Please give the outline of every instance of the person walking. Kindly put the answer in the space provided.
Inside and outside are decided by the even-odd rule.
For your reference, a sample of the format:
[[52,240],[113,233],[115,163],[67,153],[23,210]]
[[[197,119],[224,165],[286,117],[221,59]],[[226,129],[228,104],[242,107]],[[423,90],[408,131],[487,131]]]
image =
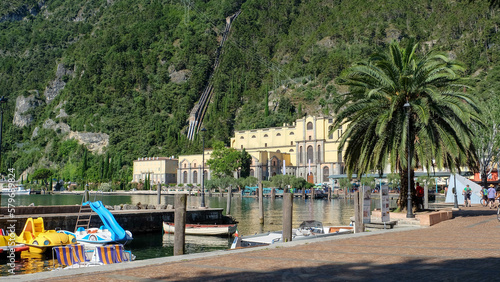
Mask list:
[[416,182],[416,199],[417,209],[419,210],[423,210],[423,204],[424,190],[422,186],[420,186],[419,182]]
[[490,208],[491,209],[493,208],[495,201],[496,191],[493,184],[491,184],[489,185],[488,194],[488,200]]
[[462,193],[464,197],[464,203],[465,207],[470,206],[468,207],[472,207],[471,204],[471,197],[472,191],[468,184],[467,184]]
[[488,190],[484,187],[481,188],[482,201],[484,201],[484,205],[483,203],[480,203],[484,206],[487,206],[488,202]]

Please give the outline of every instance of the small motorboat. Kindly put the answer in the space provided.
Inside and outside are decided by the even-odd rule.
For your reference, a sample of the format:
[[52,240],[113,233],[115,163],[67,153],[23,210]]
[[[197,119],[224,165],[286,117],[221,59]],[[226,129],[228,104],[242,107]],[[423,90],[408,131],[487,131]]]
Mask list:
[[14,186],[10,188],[6,187],[5,188],[2,182],[2,188],[1,193],[4,194],[13,194],[11,193],[18,195],[29,195],[31,191],[31,189],[26,189],[25,190],[24,185],[14,185]]
[[[231,235],[235,233],[237,228],[237,224],[186,224],[185,231],[185,235],[213,235],[218,236],[227,235]],[[175,233],[175,224],[170,222],[163,222],[163,228],[165,233]]]
[[[302,240],[325,237],[349,233],[353,233],[353,226],[328,226],[324,227],[320,221],[303,221],[297,229],[292,229],[292,241]],[[252,235],[240,237],[235,237],[230,249],[250,247],[270,245],[282,241],[283,235],[283,231],[275,231],[261,234]]]
[[16,241],[16,243],[20,244],[24,244],[29,246],[29,252],[39,254],[44,253],[46,249],[51,247],[71,244],[75,244],[77,242],[75,236],[65,233],[61,231],[51,230],[45,230],[44,227],[43,218],[39,217],[35,219],[28,218],[22,232]]

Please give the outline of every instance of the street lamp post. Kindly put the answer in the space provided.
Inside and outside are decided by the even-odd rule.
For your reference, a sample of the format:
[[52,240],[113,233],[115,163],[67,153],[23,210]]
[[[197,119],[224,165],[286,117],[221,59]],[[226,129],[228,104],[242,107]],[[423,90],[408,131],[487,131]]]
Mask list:
[[411,168],[410,170],[411,164],[411,156],[410,129],[410,105],[408,101],[404,104],[404,106],[407,110],[408,127],[407,131],[408,131],[407,137],[408,136],[407,140],[408,144],[408,159],[407,163],[408,171],[408,186],[407,205],[407,218],[414,218],[415,216],[412,211],[412,207],[411,186]]
[[205,206],[205,194],[204,181],[205,177],[204,166],[204,158],[205,144],[205,140],[204,136],[206,131],[208,131],[204,128],[202,128],[201,131],[203,148],[202,157],[202,180],[201,185],[202,183],[201,200],[201,207],[204,208]]
[[454,173],[454,186],[453,190],[454,196],[454,208],[457,209],[458,209],[457,191],[456,186],[456,173]]
[[7,101],[7,97],[6,99],[3,95],[0,99],[0,175],[1,173],[1,167],[2,169],[1,163],[2,141],[3,123],[3,115],[4,105]]

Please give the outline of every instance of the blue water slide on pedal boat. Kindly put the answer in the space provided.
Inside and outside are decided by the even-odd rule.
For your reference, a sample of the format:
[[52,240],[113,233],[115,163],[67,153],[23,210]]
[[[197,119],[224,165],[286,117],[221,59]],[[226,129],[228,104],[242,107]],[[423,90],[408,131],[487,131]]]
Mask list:
[[101,201],[92,202],[88,201],[81,205],[89,205],[94,212],[99,216],[103,224],[103,225],[98,228],[92,228],[84,229],[83,227],[79,227],[74,233],[66,231],[68,233],[74,234],[78,242],[89,244],[103,244],[116,243],[125,244],[133,239],[131,232],[122,228],[120,224],[118,224],[112,213],[105,207]]

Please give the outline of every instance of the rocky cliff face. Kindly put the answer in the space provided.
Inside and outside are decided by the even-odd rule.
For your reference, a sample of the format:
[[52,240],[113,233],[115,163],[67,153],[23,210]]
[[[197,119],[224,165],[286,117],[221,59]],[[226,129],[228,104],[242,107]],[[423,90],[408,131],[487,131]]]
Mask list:
[[0,17],[0,24],[1,22],[10,21],[19,21],[23,20],[26,16],[31,15],[36,16],[39,12],[43,5],[44,5],[45,1],[41,1],[33,6],[22,5],[12,12],[9,13]]
[[28,112],[31,110],[43,104],[44,102],[37,98],[38,91],[35,91],[35,94],[25,97],[22,95],[18,96],[16,100],[16,105],[13,122],[17,127],[23,127],[29,125],[33,120],[33,116]]
[[90,151],[102,154],[103,150],[104,147],[108,146],[109,142],[109,135],[104,133],[81,132],[77,132],[71,131],[68,136],[69,139],[75,139],[79,141],[79,143],[81,143],[85,144]]
[[66,84],[64,80],[64,76],[72,76],[74,72],[74,71],[65,68],[63,64],[59,63],[57,67],[56,76],[55,80],[51,81],[44,91],[44,95],[46,98],[47,105],[49,103],[59,94],[61,90],[63,90]]

